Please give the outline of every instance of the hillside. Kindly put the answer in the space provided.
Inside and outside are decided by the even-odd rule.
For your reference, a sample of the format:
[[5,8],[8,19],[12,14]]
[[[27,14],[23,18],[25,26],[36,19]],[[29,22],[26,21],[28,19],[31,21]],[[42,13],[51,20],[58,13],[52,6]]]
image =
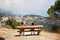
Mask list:
[[[12,17],[13,18],[16,20],[20,22],[21,21],[25,23],[25,25],[31,25],[32,21],[35,25],[43,25],[45,30],[47,30],[47,31],[51,31],[52,27],[54,23],[54,21],[51,20],[49,17],[43,17],[39,15],[25,15],[25,16],[14,16],[14,17]],[[10,17],[11,18],[11,17]]]
[[52,25],[54,22],[48,17],[43,17],[39,15],[26,15],[22,17],[23,21],[23,23],[24,21],[26,25],[31,25],[32,21],[35,25],[43,25],[45,30],[46,30],[50,31],[52,27]]

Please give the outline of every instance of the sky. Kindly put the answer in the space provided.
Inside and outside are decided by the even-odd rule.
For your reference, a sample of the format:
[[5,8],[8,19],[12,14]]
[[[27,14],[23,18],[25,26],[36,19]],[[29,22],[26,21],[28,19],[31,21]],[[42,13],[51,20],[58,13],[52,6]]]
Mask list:
[[0,0],[0,7],[1,9],[5,9],[9,11],[13,12],[13,14],[18,15],[28,15],[33,14],[40,15],[46,17],[48,17],[47,11],[49,7],[55,3],[55,0]]

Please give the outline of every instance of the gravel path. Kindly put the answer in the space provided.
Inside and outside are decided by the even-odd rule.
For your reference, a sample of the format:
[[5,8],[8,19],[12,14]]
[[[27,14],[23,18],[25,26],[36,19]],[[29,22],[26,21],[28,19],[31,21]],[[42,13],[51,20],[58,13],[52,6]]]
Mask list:
[[16,36],[18,37],[14,36],[18,34],[16,29],[14,29],[16,30],[12,29],[0,28],[0,37],[6,38],[4,39],[7,40],[60,40],[60,34],[53,33],[43,32],[43,31],[39,34],[41,35],[29,36]]

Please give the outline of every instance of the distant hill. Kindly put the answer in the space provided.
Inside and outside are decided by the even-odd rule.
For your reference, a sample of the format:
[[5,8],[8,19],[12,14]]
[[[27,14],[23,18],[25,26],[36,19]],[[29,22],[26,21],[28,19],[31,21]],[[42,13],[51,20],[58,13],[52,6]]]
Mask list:
[[[39,22],[37,23],[43,22],[50,20],[52,20],[48,17],[43,17],[39,15],[26,15],[22,17],[25,17],[25,19],[28,18],[27,21],[30,20],[28,21],[33,21],[35,23]],[[35,24],[37,25],[39,24]]]
[[32,15],[24,15],[24,17],[30,16],[31,17],[36,17],[34,16],[42,17],[39,15],[34,15],[30,14]]
[[52,27],[53,21],[48,17],[43,17],[39,15],[27,15],[23,16],[24,18],[24,20],[22,21],[26,22],[27,25],[31,25],[32,21],[35,25],[43,25],[45,30],[46,30],[50,31]]
[[[31,25],[32,21],[35,25],[43,25],[45,30],[46,30],[50,31],[52,27],[53,21],[48,17],[43,17],[39,15],[25,15],[23,16],[22,16],[20,20],[21,20],[27,25]],[[12,12],[7,11],[9,12],[5,11],[3,12],[5,13],[1,12],[0,13],[1,14],[0,17],[3,16],[14,16],[10,14]]]
[[10,11],[6,11],[8,10],[2,9],[0,7],[0,17],[5,16],[14,16],[12,12]]

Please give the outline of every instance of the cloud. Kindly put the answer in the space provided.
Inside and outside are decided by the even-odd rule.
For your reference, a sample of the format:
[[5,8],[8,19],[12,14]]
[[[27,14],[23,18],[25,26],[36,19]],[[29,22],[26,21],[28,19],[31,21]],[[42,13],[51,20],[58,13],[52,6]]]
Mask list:
[[[0,0],[0,7],[3,8],[8,9],[6,10],[14,11],[14,13],[18,14],[16,13],[21,14],[21,12],[23,16],[24,12],[26,14],[31,13],[29,14],[36,13],[34,14],[41,12],[42,13],[46,11],[47,11],[47,10],[50,6],[50,5],[54,4],[55,0]],[[46,12],[45,14],[47,15]]]
[[[4,1],[1,0],[2,2],[0,4],[1,6],[4,6],[4,7],[18,7],[19,6],[19,7],[44,7],[44,6],[47,6],[49,4],[49,1],[48,0],[4,0]],[[51,1],[50,1],[50,4],[51,4]],[[2,4],[2,5],[1,5]]]

